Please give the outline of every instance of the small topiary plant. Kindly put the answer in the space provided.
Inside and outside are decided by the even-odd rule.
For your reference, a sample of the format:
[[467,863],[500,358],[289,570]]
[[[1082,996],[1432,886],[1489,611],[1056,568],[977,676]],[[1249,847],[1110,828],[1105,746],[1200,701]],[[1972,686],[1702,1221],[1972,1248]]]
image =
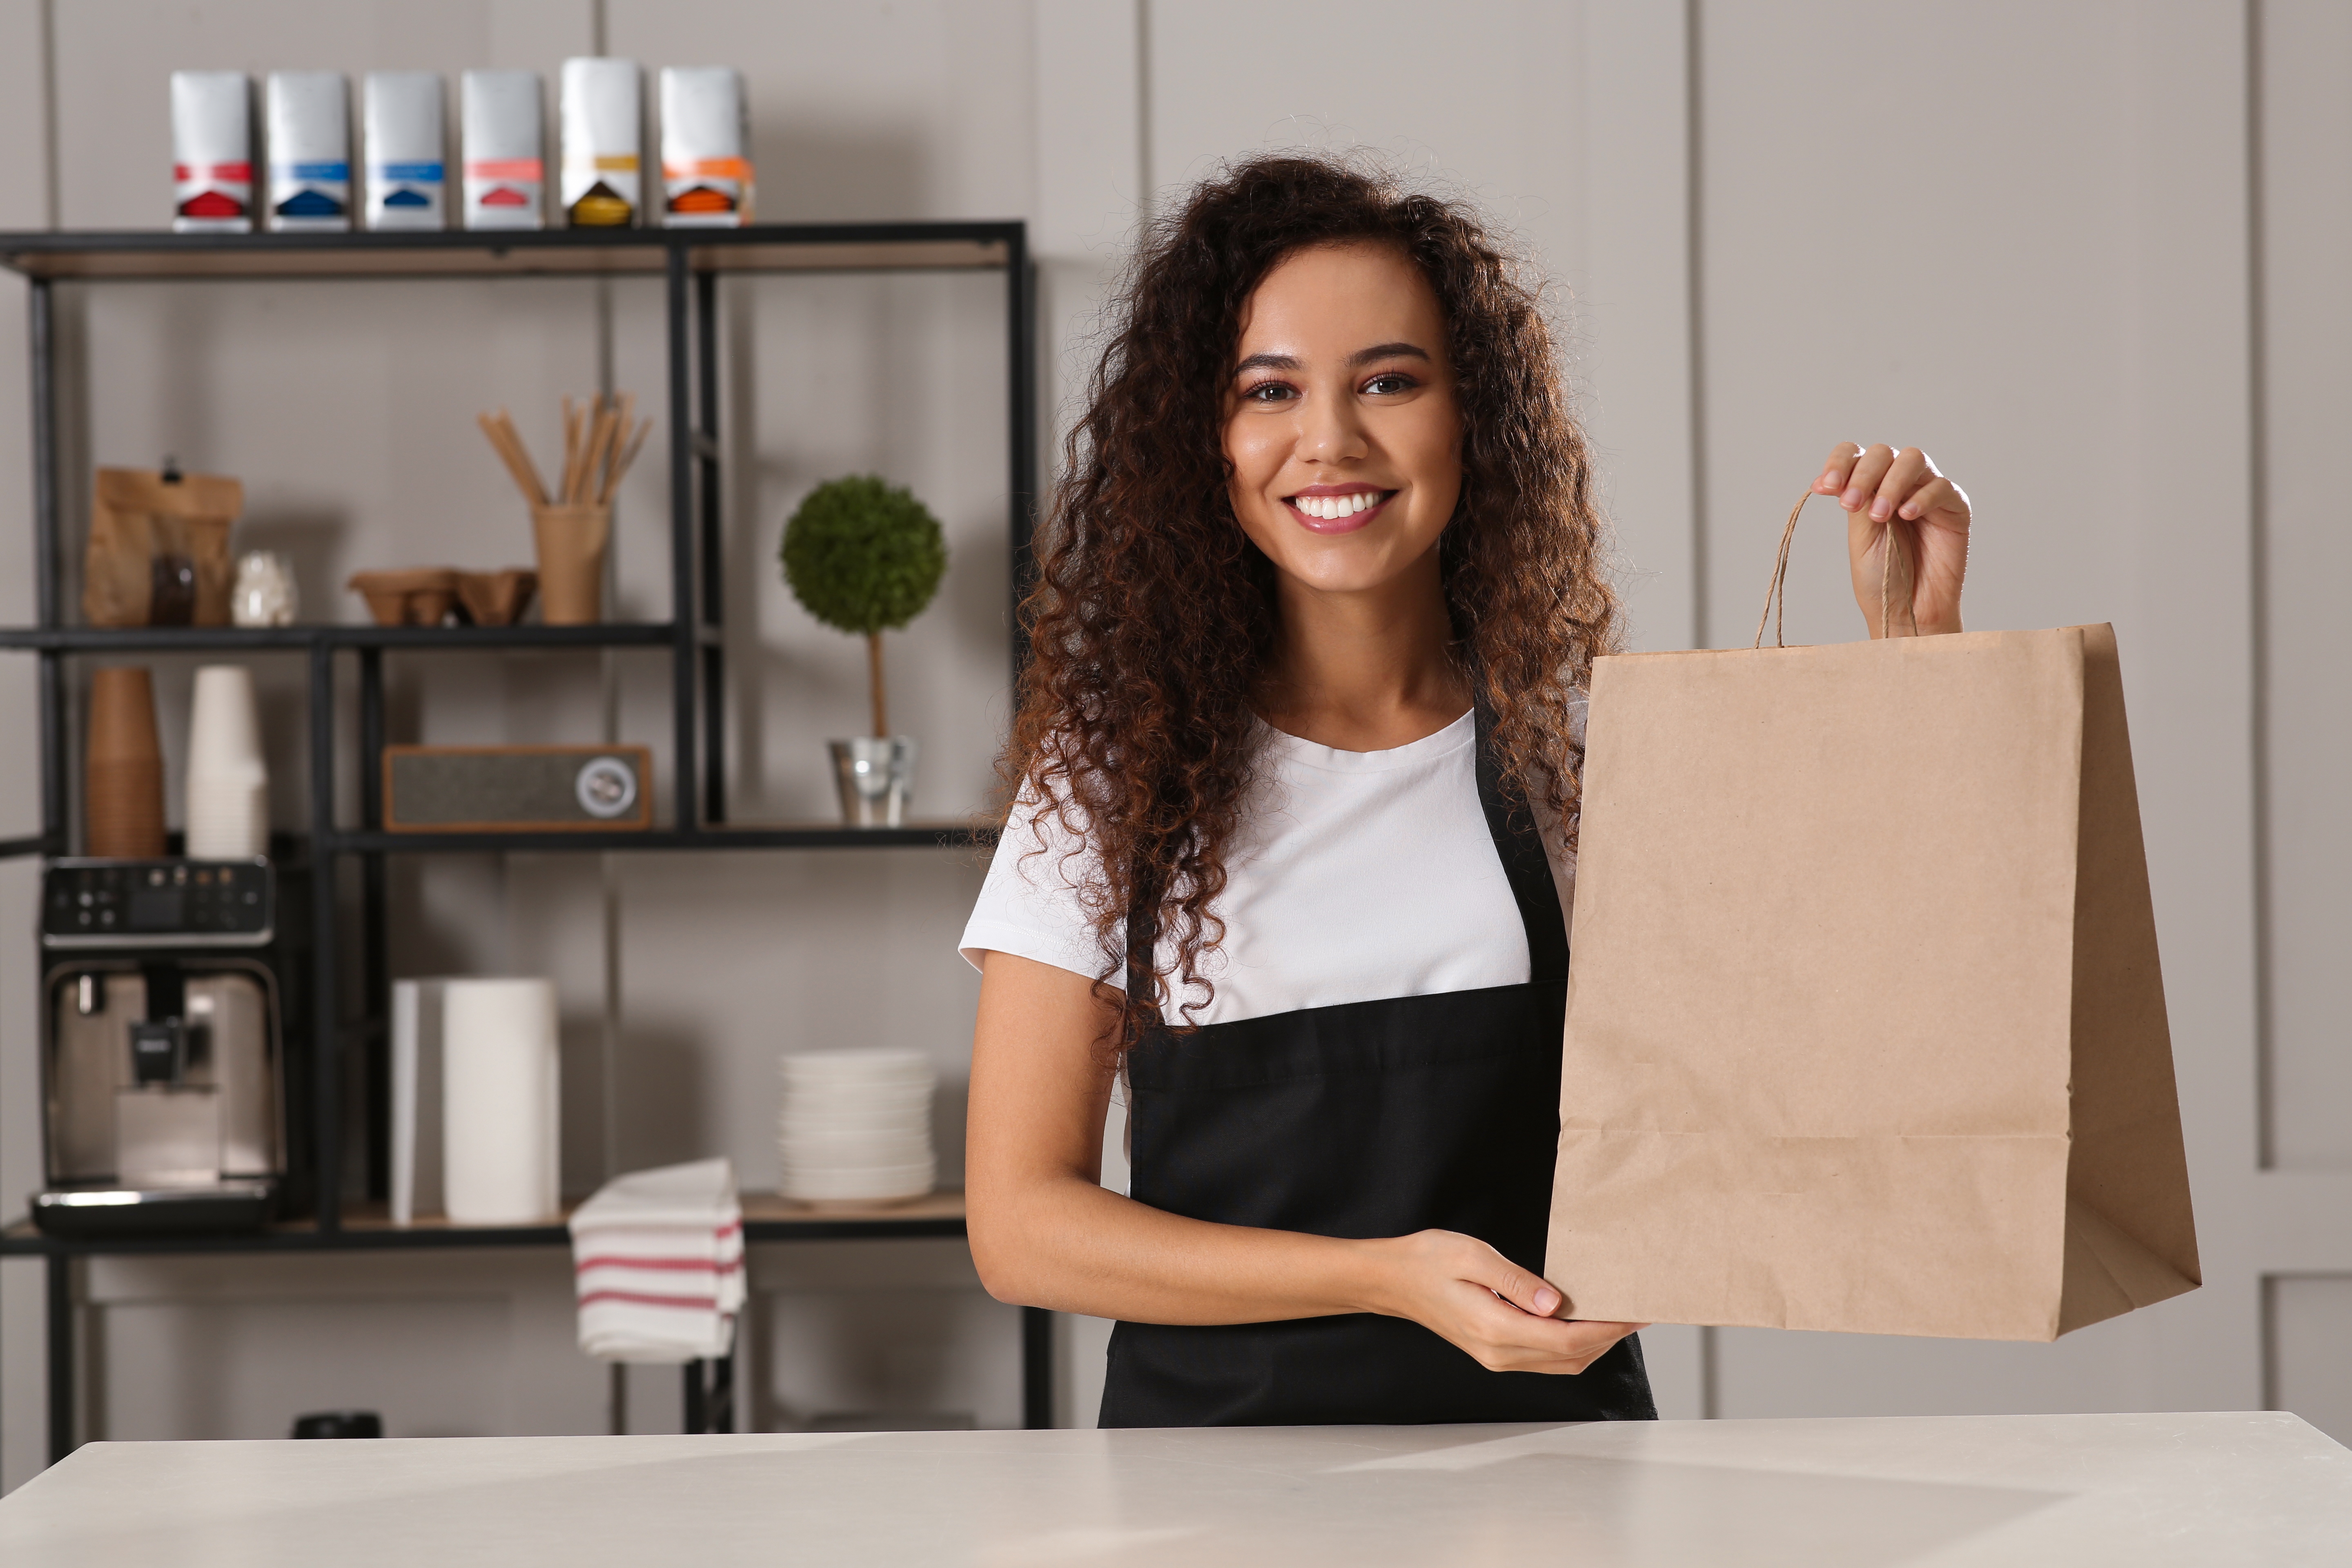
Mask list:
[[805,498],[785,525],[779,552],[783,575],[794,597],[822,624],[868,638],[873,734],[889,736],[881,633],[904,627],[930,604],[945,574],[948,555],[940,521],[907,489],[873,476],[855,476],[821,484]]

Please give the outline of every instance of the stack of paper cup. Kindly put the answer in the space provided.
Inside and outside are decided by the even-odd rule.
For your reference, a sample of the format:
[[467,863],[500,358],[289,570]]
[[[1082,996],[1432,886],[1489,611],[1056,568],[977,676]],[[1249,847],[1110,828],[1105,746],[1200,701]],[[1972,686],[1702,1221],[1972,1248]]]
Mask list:
[[242,665],[200,667],[195,677],[185,791],[186,854],[194,858],[227,859],[266,855],[268,847],[268,805],[267,770],[262,754],[251,672]]
[[931,1191],[938,1176],[929,1123],[937,1072],[923,1051],[868,1049],[784,1054],[781,1060],[783,1080],[780,1138],[782,1194],[801,1201],[883,1201],[918,1197]]
[[85,779],[85,852],[95,858],[160,858],[165,848],[163,764],[150,670],[143,667],[98,668],[91,673]]

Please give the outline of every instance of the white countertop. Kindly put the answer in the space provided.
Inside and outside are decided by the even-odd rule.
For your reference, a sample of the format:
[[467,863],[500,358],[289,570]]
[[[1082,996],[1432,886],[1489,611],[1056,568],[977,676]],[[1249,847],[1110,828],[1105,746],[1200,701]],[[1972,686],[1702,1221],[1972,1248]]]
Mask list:
[[1549,1563],[1860,1568],[2116,1564],[2121,1568],[2352,1563],[2352,1453],[2289,1414],[2204,1414],[1592,1424],[1589,1426],[852,1434],[90,1445],[0,1501],[0,1562],[11,1567],[373,1568],[375,1564],[774,1565],[1268,1564],[1297,1568]]

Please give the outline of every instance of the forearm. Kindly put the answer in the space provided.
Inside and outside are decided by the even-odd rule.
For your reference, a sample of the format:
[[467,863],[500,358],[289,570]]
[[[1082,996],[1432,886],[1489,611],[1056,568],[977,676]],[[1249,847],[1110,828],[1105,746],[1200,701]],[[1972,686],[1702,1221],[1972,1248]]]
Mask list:
[[1265,1321],[1370,1310],[1390,1310],[1383,1284],[1386,1244],[1207,1223],[1166,1214],[1073,1174],[979,1185],[971,1193],[970,1232],[973,1255],[986,1286],[999,1300],[1093,1316],[1157,1323],[1196,1324]]

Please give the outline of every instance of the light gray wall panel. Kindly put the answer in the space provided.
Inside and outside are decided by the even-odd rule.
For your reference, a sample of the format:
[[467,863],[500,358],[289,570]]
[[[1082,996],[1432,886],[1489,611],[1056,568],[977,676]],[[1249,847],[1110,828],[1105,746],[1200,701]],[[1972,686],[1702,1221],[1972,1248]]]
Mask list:
[[624,1026],[618,1072],[624,1108],[620,1155],[624,1170],[727,1152],[746,1187],[773,1189],[777,1177],[778,1055],[785,1050],[884,1047],[929,1051],[943,1080],[934,1123],[945,1182],[960,1182],[963,1137],[962,1103],[979,978],[953,952],[982,875],[970,855],[917,848],[771,857],[632,856],[621,861]]
[[981,1288],[966,1250],[954,1242],[905,1243],[824,1243],[755,1248],[751,1259],[751,1303],[744,1324],[754,1367],[753,1384],[740,1391],[761,1429],[795,1429],[828,1417],[893,1416],[920,1426],[946,1418],[990,1427],[1019,1425],[1018,1310],[992,1300]]
[[[32,925],[38,880],[32,862],[0,862],[0,1212],[13,1214],[19,1195],[39,1184],[34,994],[37,970]],[[35,228],[47,224],[44,15],[43,0],[0,0],[0,142],[13,151],[0,169],[0,228]],[[33,619],[32,582],[27,570],[32,492],[26,359],[26,289],[12,275],[0,279],[0,619],[21,625]],[[37,1266],[13,1260],[0,1267],[0,1492],[31,1472],[26,1458],[40,1436],[37,1405],[17,1394],[25,1369],[39,1365],[40,1277]],[[25,741],[36,733],[35,661],[16,654],[0,662],[0,838],[37,832],[40,815],[37,751]]]
[[1633,647],[1678,649],[1696,644],[1697,487],[1694,458],[1690,46],[1687,7],[1640,0],[1586,0],[1580,45],[1587,169],[1580,289],[1586,424],[1623,558],[1621,573]]
[[110,1440],[284,1437],[296,1414],[318,1409],[370,1408],[383,1415],[388,1436],[476,1436],[514,1432],[590,1433],[604,1429],[604,1373],[573,1349],[570,1260],[559,1253],[536,1250],[362,1255],[321,1261],[274,1256],[100,1260],[88,1269],[83,1313],[90,1352],[90,1435]]
[[2265,784],[2271,1159],[2281,1167],[2352,1169],[2352,975],[2345,933],[2352,901],[2352,813],[2347,813],[2347,779],[2352,779],[2352,691],[2343,638],[2343,584],[2352,581],[2352,538],[2341,471],[2346,415],[2352,404],[2352,9],[2318,0],[2272,0],[2263,7],[2263,397]]
[[2352,1356],[2346,1355],[2347,1326],[2352,1324],[2352,1274],[2328,1277],[2280,1277],[2271,1281],[2272,1406],[2294,1412],[2338,1440],[2352,1445]]
[[[2116,484],[2127,447],[2126,399],[2137,371],[2126,290],[2144,239],[2128,221],[2128,54],[2114,46],[2124,7],[2095,3],[1901,7],[1813,0],[1783,5],[1703,5],[1700,45],[1705,352],[1708,520],[1707,644],[1747,647],[1753,634],[1782,519],[1840,439],[1922,446],[1970,492],[1979,524],[1970,554],[1968,617],[1978,627],[2054,626],[2112,617],[2120,608],[2107,580],[2131,517]],[[1849,641],[1861,636],[1834,508],[1816,501],[1798,539],[1788,595],[1790,642]]]
[[[1721,1414],[1944,1409],[2247,1405],[2257,1397],[2254,1277],[2244,1252],[2251,1197],[2252,972],[2245,846],[2249,843],[2244,113],[2242,19],[2222,7],[2083,4],[1906,7],[1818,3],[1701,7],[1709,643],[1744,646],[1751,636],[1780,521],[1838,438],[1924,445],[1971,493],[1977,517],[1968,617],[1978,627],[2116,622],[2138,735],[2139,780],[2210,1289],[2044,1348],[1725,1334]],[[1790,577],[1790,640],[1839,642],[1861,635],[1833,509],[1810,510]],[[1825,67],[1823,39],[1853,45]]]

